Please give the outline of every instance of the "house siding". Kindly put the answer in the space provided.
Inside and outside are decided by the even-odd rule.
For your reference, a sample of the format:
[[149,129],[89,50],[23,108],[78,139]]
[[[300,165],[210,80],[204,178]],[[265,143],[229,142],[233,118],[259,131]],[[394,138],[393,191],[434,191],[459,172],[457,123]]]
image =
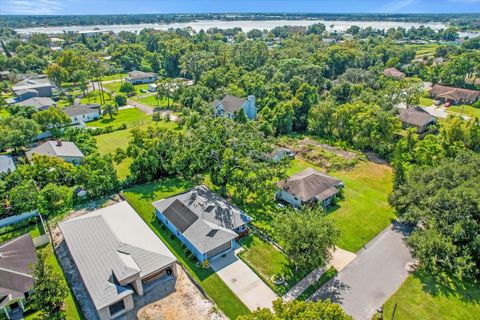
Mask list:
[[296,198],[296,197],[289,193],[283,190],[278,190],[276,194],[277,199],[283,200],[284,201],[290,204],[295,207],[300,208],[302,204],[301,200]]
[[130,294],[123,299],[125,305],[125,309],[123,311],[113,315],[110,314],[109,306],[108,306],[97,311],[100,319],[103,320],[108,320],[115,319],[126,313],[134,308],[133,296],[134,295]]
[[157,77],[147,77],[145,78],[135,79],[131,79],[127,78],[126,80],[131,83],[134,84],[143,84],[152,83],[156,81]]
[[86,114],[78,115],[70,117],[71,119],[72,124],[78,124],[83,122],[87,122],[99,119],[100,115],[100,112],[98,111],[89,113]]

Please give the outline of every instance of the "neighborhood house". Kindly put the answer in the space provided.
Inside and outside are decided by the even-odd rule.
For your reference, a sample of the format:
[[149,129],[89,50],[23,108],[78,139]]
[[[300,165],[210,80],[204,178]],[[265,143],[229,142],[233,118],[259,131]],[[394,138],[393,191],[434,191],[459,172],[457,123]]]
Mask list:
[[125,80],[133,84],[141,84],[152,83],[156,81],[157,79],[157,73],[145,72],[135,70],[128,73],[128,77]]
[[56,105],[56,104],[51,98],[47,97],[34,97],[15,103],[14,105],[22,107],[26,107],[30,106],[35,108],[38,111],[45,110],[52,106]]
[[[59,227],[73,262],[76,267],[96,309],[101,320],[114,319],[134,308],[133,294],[144,295],[144,286],[160,279],[171,279],[177,275],[176,266],[176,259],[164,244],[148,227],[128,203],[124,201],[117,204],[100,209],[80,217],[59,223]],[[155,282],[155,286],[161,286],[163,282]]]
[[283,147],[278,147],[271,150],[273,151],[267,154],[267,158],[273,161],[274,162],[279,162],[284,159],[287,158],[291,158],[295,157],[295,152],[287,148]]
[[434,85],[432,89],[430,90],[430,94],[432,97],[446,101],[452,102],[456,104],[461,103],[473,103],[477,101],[480,97],[480,91],[451,87],[439,85]]
[[392,78],[398,80],[405,78],[405,74],[397,69],[393,67],[392,68],[388,68],[384,70],[384,75],[387,77]]
[[237,207],[229,203],[223,198],[202,185],[185,192],[153,203],[156,210],[156,217],[202,262],[225,253],[233,249],[237,238],[247,233],[248,229],[247,225],[252,219]]
[[419,107],[415,107],[413,108],[407,108],[402,110],[399,116],[402,123],[402,127],[405,129],[409,127],[413,127],[417,128],[417,133],[424,133],[430,125],[435,124],[436,118],[423,109]]
[[0,174],[2,173],[6,173],[15,171],[16,169],[16,167],[12,158],[12,157],[5,155],[0,155]]
[[250,95],[245,99],[230,95],[226,95],[222,100],[214,100],[213,104],[217,116],[225,117],[233,119],[236,113],[237,113],[241,110],[243,110],[247,118],[251,120],[255,120],[256,118],[257,110],[255,106],[255,96]]
[[32,239],[29,233],[19,237],[0,244],[0,306],[8,319],[23,319],[22,315],[25,309],[25,303],[28,299],[34,283],[32,275],[33,271],[32,267],[34,266],[37,260],[36,250]]
[[70,142],[58,140],[56,141],[51,140],[45,142],[34,148],[26,152],[26,156],[29,161],[31,161],[34,154],[49,156],[54,157],[58,157],[62,159],[67,162],[71,163],[75,165],[79,165],[84,158],[83,154],[73,142]]
[[312,168],[308,168],[298,173],[291,176],[286,180],[278,183],[277,185],[279,189],[276,194],[277,199],[284,201],[298,208],[305,204],[320,203],[325,207],[329,206],[334,198],[343,186],[343,182],[335,178],[320,172]]
[[28,78],[15,84],[12,89],[17,96],[19,101],[22,101],[30,98],[37,97],[52,97],[52,86],[48,78],[44,77],[31,77],[33,78]]
[[64,108],[63,111],[70,117],[72,124],[80,124],[91,121],[99,119],[101,114],[100,104],[80,104],[78,105],[74,105]]

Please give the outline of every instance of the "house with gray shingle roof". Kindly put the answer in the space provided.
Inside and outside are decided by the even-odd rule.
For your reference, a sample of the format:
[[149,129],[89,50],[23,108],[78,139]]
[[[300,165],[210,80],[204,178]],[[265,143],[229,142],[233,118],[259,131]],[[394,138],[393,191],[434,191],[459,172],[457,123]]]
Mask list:
[[240,110],[243,110],[247,118],[251,120],[256,120],[257,110],[255,104],[255,96],[250,95],[246,98],[241,98],[231,95],[227,95],[221,100],[215,100],[213,103],[213,107],[215,108],[215,112],[217,116],[226,117],[233,119],[236,113],[240,112]]
[[59,140],[55,141],[51,140],[45,142],[34,148],[26,152],[26,157],[30,162],[34,154],[61,158],[65,161],[71,163],[75,165],[79,165],[85,156],[83,154],[73,142],[63,141]]
[[52,106],[56,105],[55,101],[48,97],[33,97],[28,99],[20,101],[21,102],[14,103],[14,105],[24,107],[30,106],[35,108],[38,111],[45,110]]
[[27,234],[0,244],[0,308],[4,311],[8,318],[17,316],[21,316],[24,310],[24,304],[30,294],[34,283],[32,275],[33,271],[32,266],[37,262],[37,256],[35,247],[31,235]]
[[34,97],[52,97],[52,86],[48,78],[44,77],[34,76],[36,77],[31,77],[21,81],[15,84],[12,89],[19,99],[20,100],[25,100]]
[[128,73],[128,78],[127,76],[126,81],[131,83],[134,84],[141,84],[152,83],[156,81],[158,77],[157,73],[138,71],[139,70],[135,70]]
[[[73,262],[101,320],[113,319],[122,315],[134,308],[133,294],[144,295],[144,286],[160,279],[170,279],[176,276],[176,259],[166,246],[152,231],[128,203],[125,201],[106,207],[76,218],[59,223],[59,227]],[[155,286],[162,285],[162,282],[155,282]]]
[[63,108],[63,110],[70,118],[73,124],[79,124],[99,119],[101,114],[101,109],[99,104],[79,104],[77,105],[73,105]]
[[153,203],[156,210],[156,217],[202,262],[205,260],[214,258],[231,250],[235,247],[235,242],[238,237],[247,233],[248,229],[247,225],[252,219],[241,210],[235,206],[229,203],[222,197],[208,189],[206,186],[201,185],[188,191]]

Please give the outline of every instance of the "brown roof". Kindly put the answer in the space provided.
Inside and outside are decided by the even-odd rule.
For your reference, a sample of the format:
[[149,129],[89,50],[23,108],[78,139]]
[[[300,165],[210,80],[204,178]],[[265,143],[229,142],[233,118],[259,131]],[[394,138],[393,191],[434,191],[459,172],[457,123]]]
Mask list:
[[415,107],[413,108],[407,108],[402,110],[399,117],[402,122],[413,126],[419,127],[423,127],[423,126],[435,121],[437,119],[434,117],[426,111],[419,107]]
[[457,100],[466,100],[473,101],[477,100],[480,96],[480,91],[452,87],[440,85],[434,85],[430,92],[434,96],[446,99]]
[[398,78],[402,78],[405,77],[405,74],[397,69],[392,67],[393,68],[388,68],[384,70],[384,75],[388,77]]
[[304,202],[308,201],[314,198],[320,201],[322,201],[338,192],[337,187],[344,185],[342,181],[311,168],[307,168],[299,173],[291,176],[285,181],[278,182],[278,187],[289,193]]
[[226,95],[222,100],[215,100],[214,103],[215,108],[218,104],[222,104],[226,113],[234,113],[238,111],[242,108],[242,106],[246,101],[247,100],[243,98],[239,98],[235,96],[230,95]]
[[27,234],[0,244],[0,307],[6,305],[13,300],[23,296],[24,293],[30,290],[33,285],[32,266],[36,263],[37,259],[36,251],[32,239],[29,234]]

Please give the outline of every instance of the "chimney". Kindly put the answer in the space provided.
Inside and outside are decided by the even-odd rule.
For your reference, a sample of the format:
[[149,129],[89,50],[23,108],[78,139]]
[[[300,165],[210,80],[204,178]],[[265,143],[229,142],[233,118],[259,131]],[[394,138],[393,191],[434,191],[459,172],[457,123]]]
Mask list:
[[57,141],[57,144],[55,144],[59,147],[62,146],[62,142],[59,138]]

